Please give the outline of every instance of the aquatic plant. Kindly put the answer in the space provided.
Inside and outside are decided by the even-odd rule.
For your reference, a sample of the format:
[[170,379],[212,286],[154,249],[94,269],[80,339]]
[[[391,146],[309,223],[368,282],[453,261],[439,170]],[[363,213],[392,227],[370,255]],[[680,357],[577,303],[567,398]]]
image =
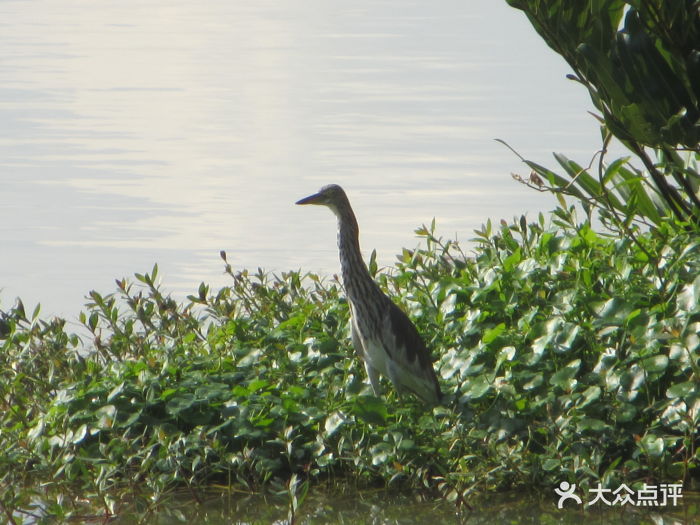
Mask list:
[[309,486],[321,481],[424,491],[460,504],[489,491],[516,487],[547,491],[564,479],[584,488],[597,484],[635,486],[651,480],[696,484],[699,476],[700,362],[700,241],[672,223],[633,239],[596,233],[587,221],[579,222],[572,208],[558,208],[549,224],[542,214],[533,223],[522,218],[495,226],[490,222],[477,232],[473,254],[467,255],[458,243],[437,238],[434,225],[416,230],[423,244],[399,255],[395,268],[379,270],[373,257],[370,266],[382,287],[405,307],[433,350],[446,402],[429,413],[413,398],[373,397],[350,347],[347,306],[337,280],[296,272],[236,271],[225,261],[233,285],[214,291],[204,284],[185,301],[175,301],[158,286],[158,267],[131,280],[119,279],[114,294],[92,293],[80,318],[85,328],[80,336],[68,332],[62,319],[42,320],[38,308],[29,316],[20,301],[2,315],[0,366],[0,504],[6,513],[31,512],[62,518],[94,512],[107,516],[124,511],[124,502],[145,512],[158,506],[172,490],[185,488],[197,499],[211,485],[246,491],[270,490],[289,494],[292,517]]

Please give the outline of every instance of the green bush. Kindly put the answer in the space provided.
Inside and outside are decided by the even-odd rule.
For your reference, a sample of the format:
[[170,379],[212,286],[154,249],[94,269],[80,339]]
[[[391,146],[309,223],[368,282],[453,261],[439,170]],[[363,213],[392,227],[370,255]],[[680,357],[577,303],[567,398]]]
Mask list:
[[[603,126],[604,152],[611,135],[621,141],[643,164],[645,171],[631,177],[623,172],[610,174],[619,180],[613,182],[601,168],[597,182],[587,176],[580,180],[586,195],[594,197],[609,183],[638,201],[628,204],[651,221],[661,208],[681,221],[700,224],[700,177],[695,164],[700,154],[700,13],[697,0],[648,0],[644,2],[629,0],[507,0],[510,5],[524,11],[536,31],[552,49],[564,58],[573,70],[572,78],[586,87],[593,103],[600,113],[599,120]],[[604,205],[614,210],[620,208],[612,198],[605,198]],[[571,183],[556,181],[560,189],[567,188]],[[648,198],[645,186],[654,188]],[[562,164],[570,176],[569,166]]]
[[[102,506],[106,515],[119,512],[123,500],[149,509],[173,488],[186,486],[195,496],[213,483],[234,489],[287,491],[323,480],[365,486],[378,484],[433,492],[459,504],[472,495],[514,487],[549,488],[566,479],[584,488],[594,484],[634,486],[650,480],[696,483],[699,477],[700,357],[700,243],[687,235],[640,234],[637,241],[603,236],[575,220],[572,210],[558,209],[551,224],[521,220],[495,228],[489,223],[478,233],[475,255],[467,258],[457,243],[436,239],[433,228],[418,229],[424,246],[400,255],[395,270],[376,274],[381,286],[403,304],[433,349],[447,403],[430,411],[413,398],[374,398],[348,342],[348,310],[338,283],[295,271],[278,275],[231,271],[233,285],[212,293],[205,284],[183,305],[162,294],[157,283],[157,268],[133,282],[118,280],[116,293],[104,296],[94,292],[82,318],[91,342],[66,333],[63,321],[27,318],[21,303],[4,314],[0,366],[3,410],[0,416],[0,501],[5,509],[30,509],[38,499],[47,503],[43,511],[61,518],[86,511],[63,500]],[[660,254],[651,264],[645,252]]]

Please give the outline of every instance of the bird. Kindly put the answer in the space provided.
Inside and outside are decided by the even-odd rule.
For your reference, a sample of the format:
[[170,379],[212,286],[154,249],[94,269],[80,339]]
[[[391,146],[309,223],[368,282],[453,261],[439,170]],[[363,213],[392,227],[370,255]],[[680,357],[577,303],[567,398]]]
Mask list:
[[322,205],[327,207],[337,216],[338,230],[337,238],[343,285],[351,315],[351,337],[356,354],[362,359],[374,394],[378,397],[383,394],[379,379],[380,374],[388,378],[399,394],[410,392],[429,405],[438,405],[443,397],[429,351],[415,326],[404,312],[383,292],[371,276],[362,258],[359,240],[359,226],[345,191],[338,184],[330,184],[323,187],[316,193],[297,201],[296,205]]

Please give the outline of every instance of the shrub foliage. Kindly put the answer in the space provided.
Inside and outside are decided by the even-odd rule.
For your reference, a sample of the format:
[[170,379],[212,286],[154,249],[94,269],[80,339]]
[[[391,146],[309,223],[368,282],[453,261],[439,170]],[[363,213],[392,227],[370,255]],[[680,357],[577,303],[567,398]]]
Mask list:
[[[700,223],[700,176],[694,164],[700,152],[700,13],[697,0],[644,0],[507,0],[510,5],[522,10],[544,41],[567,61],[574,73],[571,77],[586,87],[604,125],[604,135],[613,134],[644,164],[645,173],[632,178],[622,173],[614,174],[618,181],[602,180],[595,182],[624,188],[641,200],[645,196],[638,193],[643,184],[654,188],[652,198],[659,197],[654,207],[664,207],[679,220]],[[596,189],[588,183],[583,189],[595,196]],[[643,207],[649,208],[651,203],[641,203]],[[615,208],[615,202],[608,202],[608,206]]]
[[82,318],[84,335],[69,334],[62,319],[42,320],[37,309],[29,316],[20,302],[2,315],[0,365],[0,504],[5,509],[30,511],[38,497],[47,502],[42,512],[65,517],[85,510],[71,506],[87,500],[113,515],[127,493],[148,509],[172,488],[187,486],[196,498],[205,487],[220,483],[234,490],[283,489],[326,480],[427,490],[460,504],[475,494],[514,487],[551,488],[564,479],[582,486],[634,484],[656,480],[693,483],[700,477],[700,380],[700,242],[670,227],[632,239],[604,236],[577,222],[571,210],[558,209],[551,224],[521,220],[478,230],[474,254],[467,257],[457,243],[436,238],[433,226],[416,230],[424,243],[414,251],[404,250],[392,272],[378,272],[373,258],[370,266],[383,288],[405,307],[435,352],[437,372],[448,400],[431,411],[412,398],[374,398],[349,344],[347,307],[338,282],[296,272],[279,274],[236,272],[226,265],[234,284],[214,292],[204,285],[183,303],[161,293],[156,268],[132,282],[121,278],[113,294],[92,293]]

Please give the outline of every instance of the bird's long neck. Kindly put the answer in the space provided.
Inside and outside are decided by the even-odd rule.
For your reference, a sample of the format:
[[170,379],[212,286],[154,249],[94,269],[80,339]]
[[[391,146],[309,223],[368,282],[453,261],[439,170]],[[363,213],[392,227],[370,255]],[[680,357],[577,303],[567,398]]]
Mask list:
[[362,258],[359,242],[359,228],[353,211],[348,202],[347,204],[335,210],[338,220],[338,244],[341,267],[344,285],[349,299],[353,301],[361,295],[369,295],[375,293],[376,285],[372,279]]

